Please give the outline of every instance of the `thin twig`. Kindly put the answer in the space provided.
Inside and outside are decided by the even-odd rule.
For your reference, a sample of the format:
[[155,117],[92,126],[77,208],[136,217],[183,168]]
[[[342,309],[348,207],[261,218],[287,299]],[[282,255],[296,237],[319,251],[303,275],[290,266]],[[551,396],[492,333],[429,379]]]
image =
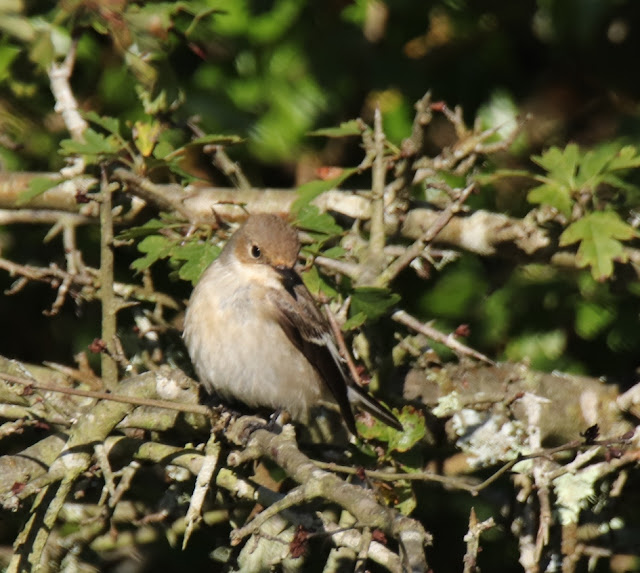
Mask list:
[[230,179],[234,186],[240,189],[250,189],[251,185],[247,177],[245,176],[237,162],[233,161],[226,152],[223,146],[218,144],[210,144],[204,146],[203,151],[212,156],[212,163],[225,175]]
[[374,128],[373,149],[375,156],[372,171],[372,186],[370,232],[369,240],[366,254],[362,264],[361,273],[356,282],[358,286],[365,286],[373,284],[385,264],[384,249],[386,242],[384,216],[384,194],[387,164],[384,153],[385,149],[385,137],[382,127],[382,119],[380,109],[376,108],[374,118]]
[[457,199],[445,208],[436,219],[434,223],[425,233],[406,249],[405,253],[390,264],[377,278],[374,285],[383,288],[387,287],[396,277],[407,266],[417,257],[421,254],[427,244],[433,241],[438,234],[447,224],[461,209],[463,204],[472,192],[476,184],[472,183],[461,191]]
[[[84,267],[84,273],[73,276],[53,263],[48,267],[37,267],[18,264],[8,260],[0,258],[0,269],[7,271],[12,275],[18,275],[22,277],[19,283],[8,290],[5,294],[14,294],[26,286],[28,279],[47,283],[56,289],[61,282],[70,277],[73,284],[82,287],[82,295],[88,301],[99,297],[97,284],[100,271],[91,267]],[[181,308],[181,304],[173,298],[166,294],[153,291],[148,288],[130,284],[116,282],[113,286],[114,293],[125,300],[135,300],[157,304],[176,310]]]
[[177,212],[188,221],[192,221],[196,218],[193,212],[188,209],[184,206],[183,201],[187,196],[179,186],[163,185],[158,185],[143,177],[125,168],[116,168],[113,172],[113,177],[125,184],[130,188],[133,193],[148,203],[156,205],[160,209],[169,212]]
[[8,382],[20,384],[29,387],[40,390],[84,397],[94,398],[98,400],[106,400],[140,406],[147,406],[161,408],[183,412],[203,415],[209,417],[211,414],[211,409],[203,405],[180,403],[163,400],[129,396],[107,392],[100,392],[61,387],[49,384],[22,378],[4,373],[0,373],[0,378]]
[[398,310],[393,313],[391,319],[410,328],[432,339],[445,345],[458,354],[469,356],[487,363],[491,365],[496,365],[493,361],[484,355],[459,342],[451,335],[447,335],[418,320],[402,310]]
[[231,534],[231,544],[235,545],[239,544],[241,540],[250,535],[257,533],[264,523],[276,515],[287,509],[303,503],[311,499],[305,487],[301,485],[290,490],[284,497],[270,505],[270,506],[259,513],[256,517],[243,527],[235,530]]
[[369,558],[369,550],[372,540],[372,533],[371,528],[365,527],[362,532],[362,536],[360,541],[360,545],[354,570],[354,573],[366,573],[366,564]]
[[202,508],[216,470],[217,470],[221,450],[221,446],[216,437],[215,433],[212,431],[208,442],[205,447],[205,454],[200,471],[198,473],[194,489],[185,518],[186,524],[182,546],[183,551],[186,549],[188,542],[195,527],[202,518]]
[[104,387],[112,391],[116,388],[118,381],[118,365],[114,358],[115,352],[114,340],[117,333],[117,315],[118,307],[114,293],[113,285],[114,281],[113,223],[112,216],[112,189],[108,182],[105,168],[103,166],[101,178],[100,229],[101,233],[100,250],[100,292],[102,316],[102,326],[101,337],[109,352],[101,352],[101,374]]
[[363,386],[362,382],[350,352],[348,350],[341,329],[329,307],[327,304],[323,305],[326,316],[336,339],[340,353],[346,362],[350,373],[353,379],[358,385]]
[[382,481],[420,481],[440,483],[449,487],[467,491],[475,495],[496,481],[503,475],[512,469],[517,464],[524,461],[541,458],[549,458],[557,454],[592,448],[596,446],[607,447],[628,444],[630,440],[623,436],[609,439],[598,440],[591,444],[587,444],[581,440],[575,440],[556,447],[538,450],[529,454],[519,456],[507,462],[486,479],[481,482],[477,483],[455,477],[445,476],[431,472],[392,472],[384,470],[373,470],[341,465],[331,462],[313,461],[319,468],[350,475],[361,475],[362,471],[369,478]]
[[481,533],[495,526],[494,518],[490,518],[482,522],[478,522],[474,508],[472,507],[470,512],[468,533],[463,537],[467,544],[467,548],[463,560],[464,566],[463,573],[474,573],[478,570],[477,565],[477,558],[480,547],[480,537]]
[[73,139],[82,141],[84,132],[89,126],[79,112],[79,107],[71,89],[69,81],[71,77],[75,63],[78,41],[74,39],[71,43],[66,56],[62,64],[52,63],[48,71],[50,86],[56,102],[54,110],[61,114],[64,122]]

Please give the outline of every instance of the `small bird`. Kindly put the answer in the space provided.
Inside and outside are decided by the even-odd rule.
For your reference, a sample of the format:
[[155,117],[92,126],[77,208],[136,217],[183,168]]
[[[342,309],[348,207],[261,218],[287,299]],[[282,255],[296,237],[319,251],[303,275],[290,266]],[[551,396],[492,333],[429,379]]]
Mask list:
[[287,411],[294,419],[308,424],[313,416],[312,409],[324,403],[337,404],[348,429],[357,436],[352,402],[393,428],[403,430],[402,425],[392,413],[353,381],[346,371],[330,327],[294,267],[300,248],[297,232],[280,217],[272,214],[254,214],[232,235],[219,256],[204,272],[194,290],[187,307],[183,337],[200,382],[209,393],[217,393],[221,398],[241,401],[251,407]]

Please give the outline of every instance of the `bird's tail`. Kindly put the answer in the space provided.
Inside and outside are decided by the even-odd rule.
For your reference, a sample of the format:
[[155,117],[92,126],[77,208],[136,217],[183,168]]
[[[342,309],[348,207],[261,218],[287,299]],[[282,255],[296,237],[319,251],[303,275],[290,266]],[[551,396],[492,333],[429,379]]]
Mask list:
[[403,431],[403,426],[391,411],[363,389],[358,386],[352,385],[348,385],[348,396],[351,403],[355,404],[389,426],[399,431]]

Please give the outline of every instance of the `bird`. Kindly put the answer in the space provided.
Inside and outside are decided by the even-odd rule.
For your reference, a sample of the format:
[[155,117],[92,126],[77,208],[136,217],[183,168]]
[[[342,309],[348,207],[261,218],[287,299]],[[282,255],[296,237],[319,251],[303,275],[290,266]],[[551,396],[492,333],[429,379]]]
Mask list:
[[277,214],[257,213],[251,215],[229,239],[218,257],[205,270],[192,292],[185,315],[183,337],[197,376],[205,389],[227,401],[239,401],[252,408],[267,408],[275,412],[284,410],[295,420],[309,424],[314,415],[314,408],[324,404],[337,405],[347,428],[354,436],[358,436],[352,405],[356,405],[394,429],[401,431],[403,427],[394,414],[354,381],[346,369],[330,325],[295,269],[301,244],[296,230]]

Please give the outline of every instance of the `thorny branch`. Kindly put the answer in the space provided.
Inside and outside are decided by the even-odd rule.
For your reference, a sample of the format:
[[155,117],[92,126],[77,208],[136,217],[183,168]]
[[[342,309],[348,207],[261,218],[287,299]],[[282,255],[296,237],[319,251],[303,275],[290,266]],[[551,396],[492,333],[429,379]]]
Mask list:
[[[251,434],[247,446],[258,450],[262,455],[270,458],[280,466],[292,478],[300,484],[297,495],[309,501],[318,497],[338,504],[352,514],[360,525],[379,529],[398,540],[405,566],[408,570],[419,571],[426,571],[426,559],[423,547],[430,542],[430,537],[419,522],[403,516],[394,510],[381,506],[371,492],[343,481],[333,474],[320,469],[297,448],[294,437],[293,428],[285,428],[279,436],[262,430],[257,430]],[[241,427],[238,436],[243,433]]]
[[[410,474],[385,470],[365,470],[318,462],[303,456],[288,429],[281,436],[260,430],[251,433],[244,452],[252,451],[251,455],[234,456],[237,464],[252,459],[270,457],[301,485],[289,495],[271,494],[264,490],[247,489],[228,473],[228,469],[221,466],[215,481],[216,486],[230,489],[243,499],[261,500],[262,504],[273,508],[242,530],[237,532],[238,536],[261,531],[260,524],[286,507],[290,510],[316,497],[330,500],[343,506],[357,518],[357,528],[364,526],[381,529],[401,542],[410,545],[415,542],[410,520],[394,524],[397,517],[381,506],[367,491],[336,479],[334,472],[383,481],[412,480],[437,481],[449,487],[478,493],[518,464],[535,459],[550,459],[554,456],[579,449],[610,448],[627,445],[632,436],[624,436],[614,439],[577,440],[561,447],[540,450],[526,456],[519,456],[482,483],[443,476],[430,472]],[[102,436],[97,443],[105,443],[104,453],[117,452],[121,455],[132,456],[131,450],[122,447],[124,437],[108,436],[109,430],[123,418],[123,410],[105,406],[113,400],[120,400],[127,410],[135,404],[205,414],[207,409],[192,403],[183,403],[184,398],[169,401],[153,399],[146,393],[162,379],[170,380],[174,374],[166,373],[159,377],[144,375],[126,382],[120,395],[78,392],[77,394],[103,400],[91,409],[91,419],[85,415],[69,416],[78,420],[71,429],[71,435],[64,439],[55,438],[52,443],[58,452],[69,451],[73,444],[74,451],[82,452],[82,444],[94,443],[98,436]],[[5,497],[5,503],[10,503],[17,498],[25,501],[39,489],[53,486],[51,503],[70,491],[68,482],[62,490],[54,486],[68,474],[67,459],[63,470],[56,460],[61,454],[54,454],[50,461],[29,466],[23,478],[14,473],[18,465],[4,466],[0,457],[0,483],[5,493],[16,483],[26,480],[21,492]],[[143,444],[135,443],[136,459],[159,462],[166,460],[208,480],[209,470],[202,474],[205,457],[200,450],[196,455],[182,448],[153,442]],[[5,373],[2,378],[14,384],[18,383],[37,391],[58,391],[49,385]],[[635,452],[629,451],[601,466],[605,475],[626,464],[634,464]],[[228,438],[246,435],[247,421],[242,418],[226,432]],[[80,467],[85,467],[97,451],[92,445],[87,452],[88,458],[79,457]],[[372,541],[368,555],[383,559]],[[572,471],[578,471],[587,458],[576,458]],[[90,429],[82,420],[92,424],[92,420],[101,420],[100,427]],[[201,510],[204,519],[214,519],[203,506]],[[25,459],[37,459],[41,454],[34,452]],[[158,428],[160,417],[153,413],[152,418]],[[137,387],[129,385],[134,380],[144,384]],[[104,528],[97,527],[92,530],[98,535]],[[42,519],[51,519],[43,509]],[[163,387],[170,388],[172,384],[163,383]],[[217,454],[213,453],[214,469]],[[557,472],[550,479],[562,475]],[[294,517],[287,511],[287,519]],[[33,400],[34,407],[41,403]],[[418,547],[414,545],[411,551],[415,552]],[[122,500],[122,490],[117,497]],[[356,548],[362,550],[362,542]],[[336,530],[334,525],[327,530]],[[55,505],[53,511],[60,511]],[[39,541],[38,548],[44,547]],[[32,559],[37,555],[31,552]],[[115,448],[116,442],[122,444]],[[306,523],[307,528],[314,525]],[[31,538],[22,536],[22,540]]]
[[105,168],[103,166],[101,180],[100,237],[100,294],[102,321],[101,333],[103,342],[108,352],[101,352],[101,372],[103,383],[105,388],[112,391],[116,388],[118,381],[118,365],[114,358],[116,348],[117,314],[119,310],[113,287],[114,279],[114,239],[112,213],[112,196],[113,188],[108,182]]
[[[48,267],[37,267],[26,265],[21,265],[5,259],[0,259],[0,268],[6,271],[13,276],[21,277],[6,294],[14,294],[26,286],[28,280],[44,282],[58,289],[61,284],[68,281],[69,286],[79,289],[77,294],[86,300],[99,299],[99,271],[90,267],[84,267],[79,274],[71,274],[53,263]],[[163,293],[151,290],[139,285],[114,282],[113,287],[114,292],[120,299],[120,305],[131,300],[156,304],[175,310],[180,308],[181,304],[170,296]]]

